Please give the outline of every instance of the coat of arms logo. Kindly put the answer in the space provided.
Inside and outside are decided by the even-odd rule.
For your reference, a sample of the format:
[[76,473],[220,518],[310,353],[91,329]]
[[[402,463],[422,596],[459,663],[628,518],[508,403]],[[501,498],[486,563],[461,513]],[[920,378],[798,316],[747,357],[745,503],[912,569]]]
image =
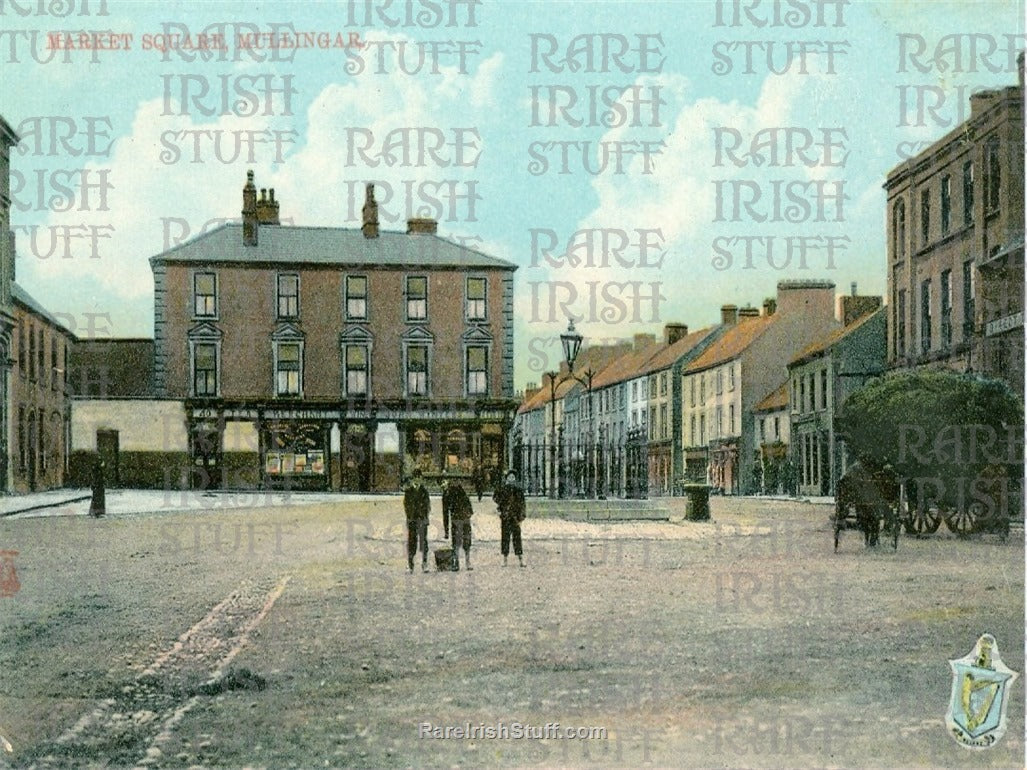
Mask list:
[[1018,675],[1004,665],[1000,657],[996,639],[990,634],[984,634],[978,640],[973,650],[964,657],[949,661],[953,674],[952,688],[946,719],[947,730],[959,744],[970,749],[982,749],[994,746],[1006,732],[1006,711],[1009,689]]

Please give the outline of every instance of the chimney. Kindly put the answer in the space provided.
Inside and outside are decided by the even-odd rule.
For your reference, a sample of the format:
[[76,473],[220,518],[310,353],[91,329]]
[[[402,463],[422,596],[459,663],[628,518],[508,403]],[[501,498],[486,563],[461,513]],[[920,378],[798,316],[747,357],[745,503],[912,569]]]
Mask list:
[[673,345],[688,334],[688,329],[687,325],[679,323],[666,323],[664,329],[664,340],[666,345]]
[[527,401],[537,394],[540,390],[540,386],[536,383],[528,383],[525,387],[523,397],[523,401]]
[[633,335],[633,342],[632,351],[638,351],[655,343],[655,334],[637,333]]
[[835,309],[836,303],[835,284],[828,280],[782,280],[777,283],[777,307],[775,312],[780,315],[802,317],[812,323],[830,319],[832,323],[836,317]]
[[268,191],[261,187],[259,202],[258,200],[256,204],[256,212],[257,220],[260,225],[279,225],[279,204],[276,202],[273,188],[270,189],[270,197],[267,196]]
[[728,304],[721,307],[721,323],[724,325],[732,325],[736,323],[738,318],[738,307],[732,304]]
[[847,326],[862,317],[875,311],[882,306],[882,298],[878,296],[860,296],[853,294],[852,296],[841,296],[841,321],[843,326]]
[[245,246],[258,246],[258,222],[256,189],[254,183],[254,174],[253,170],[247,170],[247,183],[243,189],[243,208],[241,213],[243,224],[243,242]]
[[855,297],[856,295],[857,297],[857,282],[853,281],[851,284],[851,296]]
[[362,211],[362,232],[365,238],[369,239],[379,237],[378,207],[374,197],[374,183],[367,183],[365,190],[365,202]]
[[1024,75],[1025,65],[1025,53],[1022,49],[1017,58],[1018,70],[1018,85],[1022,95],[1025,83]]
[[431,234],[433,235],[437,233],[437,221],[430,218],[412,218],[407,220],[407,234]]
[[763,315],[768,317],[773,315],[776,311],[777,301],[773,298],[765,298],[763,305]]
[[758,308],[752,307],[748,305],[746,307],[742,308],[738,311],[738,316],[741,320],[741,318],[755,318],[759,317],[760,313]]

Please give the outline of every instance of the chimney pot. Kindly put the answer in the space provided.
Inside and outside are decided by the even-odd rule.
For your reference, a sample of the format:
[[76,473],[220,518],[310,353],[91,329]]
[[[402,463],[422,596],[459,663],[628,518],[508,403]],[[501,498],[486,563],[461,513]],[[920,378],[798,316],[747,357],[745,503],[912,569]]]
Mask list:
[[369,239],[379,237],[378,207],[374,197],[374,183],[367,183],[365,189],[365,202],[362,211],[362,231],[365,238]]
[[258,246],[258,216],[256,194],[256,189],[254,185],[254,174],[253,170],[247,170],[247,183],[243,189],[243,206],[241,214],[243,223],[242,238],[245,246]]
[[721,307],[721,323],[724,325],[732,325],[738,321],[738,309],[736,305],[730,304],[726,304]]
[[412,218],[407,220],[407,234],[437,234],[437,221],[429,218]]
[[666,345],[673,345],[688,334],[688,329],[687,325],[679,323],[666,323],[664,329],[664,340]]

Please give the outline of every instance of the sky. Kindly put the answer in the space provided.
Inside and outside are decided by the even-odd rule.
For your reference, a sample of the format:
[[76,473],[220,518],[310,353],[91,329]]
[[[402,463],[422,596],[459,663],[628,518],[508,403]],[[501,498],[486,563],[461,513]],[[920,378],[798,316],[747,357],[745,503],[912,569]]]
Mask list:
[[[383,229],[403,230],[410,215],[439,218],[439,234],[516,264],[516,386],[519,390],[559,363],[558,335],[571,315],[590,344],[650,332],[676,321],[697,328],[717,322],[721,304],[760,305],[784,279],[832,279],[841,293],[885,294],[885,175],[967,118],[970,92],[1016,84],[1015,52],[1024,48],[1024,6],[1019,0],[893,0],[601,2],[430,0],[253,3],[0,0],[0,115],[24,138],[12,157],[11,220],[16,239],[18,282],[79,336],[149,337],[153,332],[153,283],[148,258],[240,214],[242,187],[251,168],[258,188],[274,188],[284,224],[359,227],[365,182],[375,181]],[[288,36],[309,47],[255,50],[243,44]]]

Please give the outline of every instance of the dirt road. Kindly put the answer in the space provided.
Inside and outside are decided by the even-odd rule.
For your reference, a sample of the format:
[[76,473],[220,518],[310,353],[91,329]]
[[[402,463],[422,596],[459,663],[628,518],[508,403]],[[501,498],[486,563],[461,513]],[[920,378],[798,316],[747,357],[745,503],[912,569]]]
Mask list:
[[[715,499],[712,523],[590,524],[531,519],[525,522],[526,569],[500,566],[497,519],[487,504],[475,504],[473,572],[406,574],[404,525],[398,499],[274,509],[127,515],[98,520],[76,517],[3,520],[0,543],[16,569],[18,590],[0,601],[0,732],[13,746],[5,760],[15,766],[284,767],[420,766],[589,767],[1021,767],[1024,754],[1024,681],[1013,684],[1008,733],[996,749],[970,753],[947,736],[943,720],[952,680],[947,660],[965,655],[984,631],[995,635],[1007,666],[1024,671],[1024,548],[1020,529],[1007,544],[989,536],[962,541],[942,533],[927,539],[901,538],[898,551],[865,549],[856,533],[847,533],[835,555],[824,507],[772,501]],[[586,739],[570,739],[569,728],[595,728]],[[434,499],[433,530],[441,522]]]

